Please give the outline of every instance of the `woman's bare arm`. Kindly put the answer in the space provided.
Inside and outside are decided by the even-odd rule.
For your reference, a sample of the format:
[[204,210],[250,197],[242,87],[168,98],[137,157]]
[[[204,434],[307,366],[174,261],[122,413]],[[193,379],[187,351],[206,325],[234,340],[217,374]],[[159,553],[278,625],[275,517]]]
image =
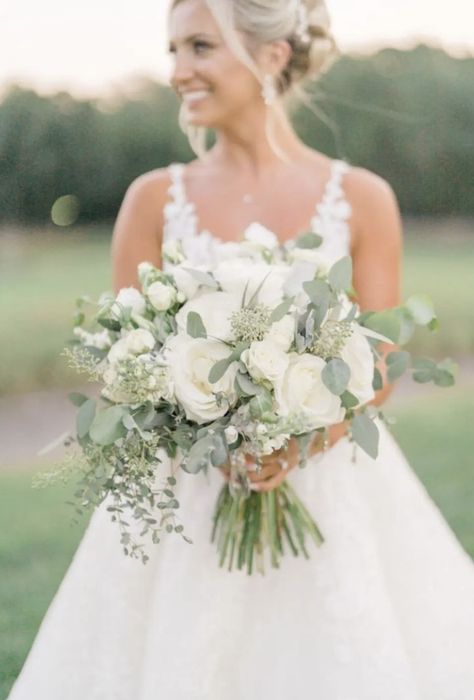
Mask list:
[[165,203],[168,184],[168,176],[165,169],[159,169],[141,175],[132,182],[125,193],[114,227],[111,246],[113,283],[115,294],[120,288],[133,286],[138,289],[139,285],[137,273],[138,263],[145,261],[149,261],[157,267],[161,267],[161,247],[163,224],[163,208]]

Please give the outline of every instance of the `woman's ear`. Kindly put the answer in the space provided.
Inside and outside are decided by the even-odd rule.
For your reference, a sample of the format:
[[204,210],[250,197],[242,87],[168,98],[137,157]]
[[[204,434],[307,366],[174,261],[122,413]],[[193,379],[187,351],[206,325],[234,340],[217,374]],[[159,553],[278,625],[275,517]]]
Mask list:
[[292,49],[288,41],[283,39],[270,42],[263,45],[260,50],[259,63],[264,73],[268,73],[275,76],[280,74],[286,67],[291,57]]

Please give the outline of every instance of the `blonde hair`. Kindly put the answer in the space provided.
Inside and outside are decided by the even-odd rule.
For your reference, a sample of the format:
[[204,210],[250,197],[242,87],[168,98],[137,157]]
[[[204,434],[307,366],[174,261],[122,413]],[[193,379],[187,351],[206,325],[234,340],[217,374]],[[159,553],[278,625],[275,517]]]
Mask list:
[[[248,67],[263,87],[264,77],[252,54],[257,47],[280,39],[286,39],[291,46],[292,52],[288,62],[276,81],[277,94],[290,104],[299,101],[303,102],[319,117],[302,85],[309,80],[314,81],[327,70],[339,54],[334,38],[330,31],[330,20],[324,0],[298,0],[305,4],[307,9],[309,42],[302,39],[297,31],[298,19],[296,0],[204,0],[215,19],[230,49],[241,62]],[[193,151],[199,158],[206,153],[207,134],[208,129],[204,127],[196,127],[187,123],[184,102],[179,113],[179,126],[186,135]],[[266,135],[273,150],[285,161],[284,155],[273,138],[272,108],[267,110]],[[173,0],[170,10],[186,0]],[[248,41],[244,45],[237,32],[243,33]]]

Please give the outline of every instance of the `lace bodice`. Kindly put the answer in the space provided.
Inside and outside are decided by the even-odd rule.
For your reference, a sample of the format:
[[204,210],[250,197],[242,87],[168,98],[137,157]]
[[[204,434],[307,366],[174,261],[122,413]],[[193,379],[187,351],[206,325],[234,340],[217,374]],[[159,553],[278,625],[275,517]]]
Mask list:
[[[168,192],[170,199],[164,207],[164,241],[180,239],[186,256],[196,264],[211,264],[215,261],[218,250],[221,246],[228,246],[229,242],[225,241],[206,229],[200,230],[195,204],[188,200],[184,180],[185,163],[172,163],[168,168],[170,174],[171,182]],[[344,175],[349,169],[349,165],[343,160],[332,160],[330,176],[326,184],[322,198],[315,206],[314,216],[311,221],[311,230],[324,238],[319,249],[330,261],[334,261],[350,253],[350,229],[349,222],[352,212],[352,208],[345,195],[343,184]],[[250,226],[262,224],[254,221]]]

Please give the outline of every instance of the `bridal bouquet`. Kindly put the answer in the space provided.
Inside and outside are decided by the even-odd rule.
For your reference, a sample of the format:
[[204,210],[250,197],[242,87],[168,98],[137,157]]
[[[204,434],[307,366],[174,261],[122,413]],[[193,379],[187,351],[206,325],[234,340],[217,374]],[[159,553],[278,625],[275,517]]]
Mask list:
[[[382,358],[377,348],[380,342],[405,345],[417,324],[435,328],[437,321],[430,303],[424,296],[411,297],[401,308],[362,313],[353,299],[351,258],[346,257],[329,266],[318,250],[321,239],[311,232],[282,247],[270,231],[262,227],[249,229],[243,242],[222,245],[222,258],[214,265],[196,266],[186,259],[178,241],[163,245],[164,272],[145,261],[138,268],[141,289],[121,289],[116,297],[106,292],[97,302],[93,326],[86,330],[86,305],[95,303],[85,297],[78,300],[73,340],[65,352],[72,366],[100,382],[101,394],[97,400],[78,393],[70,396],[78,408],[76,432],[66,443],[80,447],[82,476],[76,491],[76,510],[98,505],[107,498],[107,509],[119,527],[125,554],[148,561],[143,542],[132,536],[127,518],[132,517],[139,525],[141,539],[148,533],[156,544],[164,533],[176,532],[192,543],[177,519],[176,470],[162,474],[165,454],[189,474],[225,466],[230,470],[229,483],[223,482],[213,517],[212,541],[217,543],[220,565],[246,567],[250,575],[254,563],[263,574],[264,552],[269,551],[272,566],[278,567],[285,543],[294,554],[307,556],[306,536],[321,544],[324,536],[287,479],[273,491],[258,493],[250,489],[247,462],[250,456],[259,470],[262,457],[286,446],[291,437],[299,440],[300,468],[306,465],[310,445],[318,438],[323,440],[329,427],[347,419],[350,439],[373,458],[377,457],[378,433],[375,418],[384,416],[370,401],[383,382],[377,363]],[[411,358],[410,353],[397,349],[386,356],[387,376],[392,383],[410,367],[415,380],[446,386],[453,384],[453,363]]]

